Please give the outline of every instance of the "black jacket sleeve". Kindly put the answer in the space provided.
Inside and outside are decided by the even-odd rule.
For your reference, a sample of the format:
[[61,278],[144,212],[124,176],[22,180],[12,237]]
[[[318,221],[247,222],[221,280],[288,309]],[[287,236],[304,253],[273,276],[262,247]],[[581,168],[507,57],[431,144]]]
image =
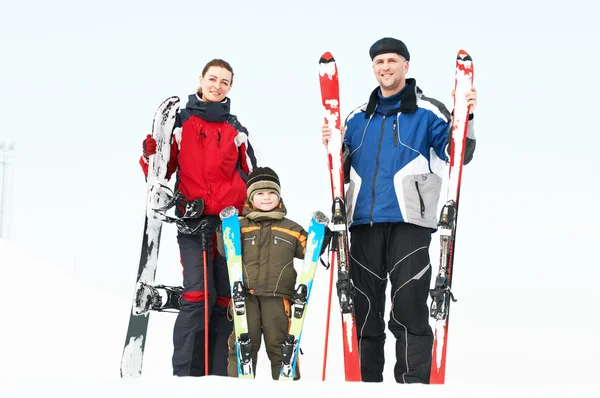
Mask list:
[[344,171],[344,183],[346,184],[350,183],[350,174],[351,162],[351,158],[349,150],[345,144],[343,144],[342,147],[342,159]]

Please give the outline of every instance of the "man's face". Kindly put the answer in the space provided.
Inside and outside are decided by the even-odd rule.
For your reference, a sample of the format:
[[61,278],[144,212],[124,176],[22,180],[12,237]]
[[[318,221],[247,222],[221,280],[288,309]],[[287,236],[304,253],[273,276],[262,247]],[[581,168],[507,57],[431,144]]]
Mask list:
[[376,56],[373,60],[373,68],[374,74],[381,88],[386,91],[395,91],[400,89],[404,86],[405,76],[408,70],[408,61],[398,54],[394,53],[384,53]]

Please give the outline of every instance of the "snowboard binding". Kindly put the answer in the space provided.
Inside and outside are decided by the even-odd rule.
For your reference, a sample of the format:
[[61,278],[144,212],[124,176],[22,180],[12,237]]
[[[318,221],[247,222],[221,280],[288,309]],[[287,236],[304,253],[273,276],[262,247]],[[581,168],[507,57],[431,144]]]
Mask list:
[[[204,202],[201,197],[192,201],[187,200],[180,191],[174,192],[167,186],[161,184],[161,194],[166,197],[166,202],[164,206],[153,210],[162,216],[163,222],[174,223],[181,234],[196,235],[208,228],[208,221],[201,218],[204,208]],[[167,215],[166,212],[175,207],[175,217]]]
[[180,308],[180,304],[183,288],[162,285],[152,286],[143,282],[139,282],[136,290],[134,302],[133,310],[136,315],[144,314],[150,311],[167,312],[177,312]]

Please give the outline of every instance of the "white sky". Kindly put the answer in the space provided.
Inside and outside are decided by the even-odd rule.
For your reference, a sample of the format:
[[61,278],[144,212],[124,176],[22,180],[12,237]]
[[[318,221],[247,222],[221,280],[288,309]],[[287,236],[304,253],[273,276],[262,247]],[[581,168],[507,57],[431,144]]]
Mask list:
[[[4,375],[20,378],[33,371],[36,377],[69,380],[80,378],[116,379],[139,256],[146,188],[138,162],[143,137],[150,131],[155,108],[169,95],[185,98],[196,89],[201,68],[212,58],[224,58],[233,65],[232,111],[249,130],[261,165],[271,166],[279,173],[289,217],[306,226],[313,210],[330,211],[330,197],[325,150],[320,145],[321,112],[317,62],[322,52],[331,51],[339,64],[342,115],[365,102],[376,84],[368,55],[369,46],[382,36],[394,36],[406,42],[412,58],[409,74],[427,94],[451,105],[454,59],[460,47],[473,55],[479,100],[475,121],[478,145],[473,162],[464,171],[453,290],[459,301],[453,305],[448,353],[448,384],[515,384],[588,383],[597,379],[600,325],[596,313],[600,261],[597,256],[600,222],[597,155],[600,137],[595,117],[599,91],[597,6],[588,1],[539,1],[467,2],[329,1],[275,2],[123,1],[83,2],[58,0],[3,2],[0,17],[0,139],[17,141],[10,174],[9,244],[0,245],[1,274],[12,276],[8,302],[18,306],[7,313],[0,329]],[[320,380],[325,296],[329,273],[318,270],[303,341],[304,380]],[[149,380],[169,379],[173,315],[153,313],[144,371]],[[164,226],[157,282],[178,285],[181,277],[174,227]],[[338,316],[333,316],[327,378],[341,381],[341,346]],[[386,388],[393,389],[393,346],[391,338],[387,346]],[[64,292],[53,298],[64,281],[79,285],[71,296]],[[437,234],[430,254],[437,267]],[[264,356],[261,378],[268,381]],[[76,334],[77,347],[65,344]],[[80,318],[83,308],[95,311]],[[36,258],[23,258],[21,250]]]

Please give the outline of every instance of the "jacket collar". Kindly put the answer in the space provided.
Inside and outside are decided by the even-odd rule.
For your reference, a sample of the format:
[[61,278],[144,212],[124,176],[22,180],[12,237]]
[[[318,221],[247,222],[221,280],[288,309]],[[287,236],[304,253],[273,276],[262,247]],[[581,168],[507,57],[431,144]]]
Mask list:
[[188,96],[188,103],[186,104],[186,108],[191,111],[192,115],[196,116],[208,122],[221,122],[227,120],[230,114],[230,108],[231,100],[227,97],[221,102],[203,102],[197,94],[192,94]]
[[[415,78],[406,79],[406,85],[400,97],[400,103],[398,107],[391,110],[388,114],[401,112],[404,113],[411,113],[417,111],[417,101],[422,92],[417,86]],[[373,90],[370,96],[365,113],[365,117],[369,117],[376,111],[379,98],[378,93],[380,89],[378,86],[377,88]]]

